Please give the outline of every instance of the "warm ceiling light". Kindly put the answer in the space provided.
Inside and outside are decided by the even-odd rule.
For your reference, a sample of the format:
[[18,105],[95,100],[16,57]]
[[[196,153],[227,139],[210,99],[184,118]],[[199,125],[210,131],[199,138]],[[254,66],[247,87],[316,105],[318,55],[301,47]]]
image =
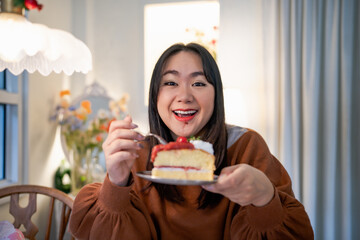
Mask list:
[[82,42],[69,33],[58,29],[51,29],[44,25],[31,23],[22,15],[23,9],[14,7],[13,0],[0,0],[1,7],[0,18],[0,30],[1,34],[0,41],[0,71],[7,69],[14,74],[17,75],[26,70],[32,74],[36,70],[43,75],[48,75],[53,71],[57,73],[63,72],[69,76],[75,71],[85,73],[89,72],[92,68],[92,58],[91,53],[87,46]]

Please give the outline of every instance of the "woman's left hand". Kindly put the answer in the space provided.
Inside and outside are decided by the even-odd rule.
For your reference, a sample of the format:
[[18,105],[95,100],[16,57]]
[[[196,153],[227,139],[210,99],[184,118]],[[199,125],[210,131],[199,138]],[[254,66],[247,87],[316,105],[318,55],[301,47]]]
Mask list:
[[274,188],[271,182],[265,174],[261,171],[247,164],[239,164],[237,165],[231,166],[224,168],[219,176],[218,180],[216,184],[207,185],[201,186],[205,189],[212,192],[221,194],[239,205],[244,206],[252,204],[259,207],[265,205],[271,201],[274,195]]

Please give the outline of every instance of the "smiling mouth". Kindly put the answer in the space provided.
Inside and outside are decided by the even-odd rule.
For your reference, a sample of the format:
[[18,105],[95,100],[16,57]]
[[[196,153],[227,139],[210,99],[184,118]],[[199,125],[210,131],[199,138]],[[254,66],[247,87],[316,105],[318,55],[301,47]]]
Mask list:
[[196,110],[192,110],[184,111],[177,110],[172,112],[178,117],[181,118],[188,118],[194,116],[197,112]]
[[196,110],[176,110],[174,111],[173,112],[175,117],[178,121],[183,122],[187,124],[189,122],[193,119],[194,119],[198,111]]

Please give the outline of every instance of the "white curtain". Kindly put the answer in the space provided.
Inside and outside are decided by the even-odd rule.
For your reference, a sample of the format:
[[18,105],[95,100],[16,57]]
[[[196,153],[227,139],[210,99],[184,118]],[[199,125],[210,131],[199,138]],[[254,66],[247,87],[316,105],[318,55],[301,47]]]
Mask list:
[[360,77],[360,4],[358,0],[236,0],[220,0],[220,19],[219,64],[225,87],[225,98],[227,121],[255,129],[263,135],[274,155],[278,157],[291,176],[296,197],[303,203],[309,215],[315,234],[315,239],[334,240],[345,240],[360,239]]
[[360,239],[359,193],[360,187],[359,155],[360,142],[359,133],[360,113],[360,76],[359,25],[360,19],[359,2],[355,0],[324,0],[292,1],[262,0],[263,31],[264,83],[266,87],[268,110],[267,118],[278,124],[269,130],[276,140],[279,156],[292,178],[296,195],[305,205],[314,228],[316,239]]

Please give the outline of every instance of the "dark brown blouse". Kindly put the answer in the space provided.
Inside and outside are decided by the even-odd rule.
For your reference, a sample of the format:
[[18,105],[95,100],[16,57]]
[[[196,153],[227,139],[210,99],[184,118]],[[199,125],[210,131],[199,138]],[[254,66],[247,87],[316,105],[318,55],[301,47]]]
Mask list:
[[141,191],[149,183],[135,175],[136,171],[144,171],[147,159],[148,150],[147,146],[141,151],[132,170],[134,181],[130,186],[120,187],[111,183],[107,176],[103,183],[95,183],[85,186],[76,196],[70,221],[70,231],[79,239],[169,239],[173,240],[180,239],[204,239],[208,240],[215,239],[277,239],[314,239],[313,231],[307,214],[302,204],[294,198],[290,178],[285,169],[281,164],[270,152],[262,137],[257,133],[251,130],[247,130],[228,148],[227,159],[229,166],[241,163],[246,163],[259,169],[267,175],[275,187],[275,196],[266,206],[258,207],[251,205],[243,207],[223,198],[215,208],[198,209],[197,199],[201,190],[201,186],[183,186],[178,188],[183,194],[185,201],[179,204],[161,200],[156,189],[152,188],[148,191]]

